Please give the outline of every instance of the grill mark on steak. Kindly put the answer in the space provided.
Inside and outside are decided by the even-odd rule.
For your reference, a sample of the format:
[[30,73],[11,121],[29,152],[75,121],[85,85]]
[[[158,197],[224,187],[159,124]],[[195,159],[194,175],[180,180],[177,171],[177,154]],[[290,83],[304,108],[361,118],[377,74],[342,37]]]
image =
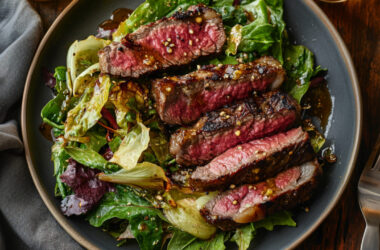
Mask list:
[[196,165],[204,165],[212,159],[226,150],[239,144],[287,130],[298,122],[300,113],[300,105],[293,98],[286,94],[278,91],[272,91],[247,100],[239,102],[231,106],[207,113],[194,126],[185,128],[180,128],[171,136],[170,145],[170,153],[176,157],[177,163],[187,166]]
[[223,46],[226,40],[225,34],[221,17],[216,11],[203,5],[190,6],[188,10],[184,12],[177,12],[171,17],[167,18],[165,17],[155,22],[140,27],[134,32],[125,36],[120,43],[115,42],[106,47],[99,52],[99,61],[101,72],[124,77],[132,77],[136,78],[144,74],[174,66],[185,65],[202,56],[206,56],[221,52]]
[[168,77],[154,81],[152,87],[153,96],[156,102],[157,111],[163,121],[169,124],[188,124],[195,121],[204,113],[211,111],[238,100],[246,98],[254,91],[260,92],[280,87],[285,77],[285,72],[279,62],[271,57],[262,57],[250,63],[245,64],[216,66],[212,65],[204,66],[200,69],[183,76]]
[[197,167],[195,171],[191,174],[190,183],[191,187],[195,190],[217,190],[228,187],[231,184],[235,184],[256,183],[271,177],[288,168],[295,165],[301,164],[314,158],[314,152],[310,144],[308,133],[303,131],[301,127],[286,132],[277,134],[273,136],[251,141],[247,143],[237,146],[226,151],[222,154],[213,159],[210,163],[202,167]]
[[300,166],[294,167],[278,174],[276,177],[254,185],[244,185],[220,194],[216,197],[208,202],[200,211],[202,215],[209,223],[217,226],[224,231],[231,230],[242,225],[242,224],[257,221],[263,219],[267,216],[283,210],[292,209],[298,205],[303,203],[310,199],[313,192],[317,188],[319,180],[322,174],[322,170],[316,160],[306,163]]

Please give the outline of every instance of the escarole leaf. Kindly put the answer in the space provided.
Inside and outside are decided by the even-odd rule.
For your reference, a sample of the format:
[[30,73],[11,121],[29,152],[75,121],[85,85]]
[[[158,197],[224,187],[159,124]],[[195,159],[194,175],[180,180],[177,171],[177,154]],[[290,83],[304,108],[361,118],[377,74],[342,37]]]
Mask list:
[[125,136],[117,150],[114,154],[110,161],[110,162],[115,163],[127,170],[131,169],[135,167],[142,153],[142,152],[146,150],[149,144],[149,129],[142,123],[138,122],[136,126]]
[[[67,58],[68,77],[70,78],[70,82],[75,83],[76,78],[84,71],[92,65],[98,63],[99,59],[98,55],[98,51],[110,43],[111,41],[98,38],[94,36],[89,36],[87,39],[79,41],[75,41],[70,47],[68,51]],[[68,86],[71,92],[73,87],[74,86]]]
[[78,96],[82,95],[85,90],[86,89],[95,86],[96,81],[98,78],[95,74],[96,72],[100,72],[100,70],[99,63],[96,63],[91,66],[78,75],[73,83],[73,94],[74,96]]
[[191,198],[187,198],[177,201],[176,200],[177,205],[174,209],[173,207],[164,208],[164,214],[168,221],[176,227],[201,239],[209,239],[216,231],[215,227],[207,223],[201,215],[197,208],[197,204],[195,199]]
[[130,17],[120,24],[117,30],[113,34],[113,41],[119,41],[126,35],[136,30],[140,26],[148,23],[153,22],[167,15],[180,8],[184,10],[189,6],[201,3],[208,5],[207,4],[211,1],[207,0],[147,0],[138,7],[135,10],[130,16]]
[[115,107],[116,123],[117,121],[118,126],[125,129],[128,128],[128,122],[135,122],[138,118],[138,109],[144,107],[144,99],[146,99],[146,94],[142,88],[136,83],[130,81],[126,83],[120,82],[121,86],[117,85],[112,88],[110,93],[109,100]]
[[96,124],[101,117],[101,110],[107,101],[111,84],[110,79],[108,75],[104,75],[99,78],[99,83],[92,88],[88,88],[82,96],[78,104],[72,109],[68,112],[67,119],[65,125],[65,138],[70,139],[74,139],[78,137],[84,136],[87,131]]
[[128,187],[119,185],[116,185],[116,192],[110,192],[105,195],[98,207],[93,210],[87,217],[87,219],[92,226],[99,227],[109,220],[115,218],[128,220],[132,234],[137,240],[141,249],[147,250],[154,249],[160,249],[161,245],[163,232],[162,227],[161,212],[153,207],[148,201],[136,195],[134,191]]
[[109,174],[100,174],[99,177],[100,180],[110,182],[138,187],[146,189],[154,189],[161,190],[165,189],[165,185],[168,181],[164,171],[161,167],[149,162],[138,163],[134,168],[128,169],[123,169],[117,172]]
[[273,230],[275,226],[288,226],[295,227],[296,225],[295,221],[292,218],[292,214],[287,211],[283,211],[272,215],[262,220],[255,222],[249,224],[243,227],[237,229],[234,235],[232,236],[231,241],[234,241],[239,246],[239,250],[244,250],[248,249],[251,242],[254,238],[258,228],[264,228],[269,231]]

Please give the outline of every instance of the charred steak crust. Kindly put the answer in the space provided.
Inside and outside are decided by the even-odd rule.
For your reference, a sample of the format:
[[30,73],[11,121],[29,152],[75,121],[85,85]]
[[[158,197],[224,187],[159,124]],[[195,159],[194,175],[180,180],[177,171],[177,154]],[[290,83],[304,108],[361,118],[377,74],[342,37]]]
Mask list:
[[168,124],[188,124],[197,120],[203,114],[221,107],[232,102],[246,98],[254,91],[264,91],[270,89],[276,89],[281,85],[285,77],[285,72],[279,62],[271,57],[263,57],[250,63],[234,65],[222,65],[216,66],[212,65],[204,66],[200,69],[183,76],[168,77],[154,81],[152,87],[153,96],[156,102],[156,107],[161,119]]
[[167,18],[165,17],[155,22],[140,27],[136,31],[125,36],[120,43],[115,42],[101,50],[99,53],[99,61],[101,72],[124,77],[131,77],[136,78],[144,74],[174,66],[185,65],[202,56],[206,56],[221,52],[223,46],[226,40],[226,38],[221,17],[216,11],[203,5],[194,5],[184,12],[177,12],[171,17]]
[[[315,159],[313,162],[308,162],[300,166],[289,169],[281,173],[274,178],[266,180],[267,181],[253,185],[244,185],[235,189],[224,192],[220,194],[212,200],[207,203],[200,211],[202,215],[208,223],[218,226],[221,229],[227,231],[237,228],[243,224],[260,220],[279,211],[292,209],[310,199],[313,193],[317,189],[323,171]],[[288,175],[289,184],[284,187],[280,187],[276,184],[279,178],[283,178]]]
[[273,136],[251,141],[240,145],[230,149],[215,158],[209,163],[202,167],[197,167],[191,176],[189,181],[193,190],[202,191],[207,191],[224,189],[228,187],[232,184],[236,185],[250,183],[256,183],[274,176],[278,173],[292,166],[300,164],[309,161],[315,157],[314,152],[310,143],[308,134],[299,127],[286,132],[277,134]]
[[272,91],[267,93],[242,101],[221,109],[207,113],[192,127],[182,128],[178,129],[171,137],[170,144],[170,153],[176,157],[176,162],[182,165],[190,166],[193,165],[204,165],[212,159],[230,148],[242,143],[245,143],[251,140],[268,136],[287,130],[298,123],[300,114],[300,105],[293,98],[286,94],[278,91]]

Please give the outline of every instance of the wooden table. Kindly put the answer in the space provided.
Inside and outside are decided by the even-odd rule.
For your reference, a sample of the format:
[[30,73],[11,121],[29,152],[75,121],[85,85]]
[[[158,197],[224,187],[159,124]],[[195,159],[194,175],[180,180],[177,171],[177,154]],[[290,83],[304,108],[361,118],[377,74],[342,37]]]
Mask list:
[[[363,127],[363,131],[360,152],[353,176],[347,188],[338,204],[327,218],[310,237],[308,237],[297,249],[359,249],[362,235],[365,225],[357,201],[357,185],[360,174],[363,167],[375,142],[376,136],[380,131],[380,15],[377,14],[380,10],[380,0],[348,0],[346,3],[330,4],[318,2],[319,6],[323,9],[332,22],[338,30],[346,44],[352,56],[357,72],[363,98],[363,112],[364,116]],[[31,3],[40,14],[44,22],[44,28],[47,29],[56,17],[71,0],[29,0]]]

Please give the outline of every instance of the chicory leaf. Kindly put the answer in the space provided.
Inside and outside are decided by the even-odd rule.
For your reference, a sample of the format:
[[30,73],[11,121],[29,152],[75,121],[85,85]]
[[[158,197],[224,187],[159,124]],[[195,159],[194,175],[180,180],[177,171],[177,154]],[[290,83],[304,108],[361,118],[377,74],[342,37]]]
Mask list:
[[72,139],[84,136],[87,131],[96,124],[101,117],[101,111],[108,99],[111,83],[110,79],[108,75],[104,75],[99,78],[99,84],[92,88],[87,88],[78,104],[72,109],[68,113],[66,122],[65,127],[65,138]]
[[142,152],[146,150],[149,144],[149,129],[145,125],[141,123],[137,123],[137,125],[125,136],[118,149],[114,154],[110,162],[115,163],[119,165],[125,169],[131,169],[135,167],[142,153]]

